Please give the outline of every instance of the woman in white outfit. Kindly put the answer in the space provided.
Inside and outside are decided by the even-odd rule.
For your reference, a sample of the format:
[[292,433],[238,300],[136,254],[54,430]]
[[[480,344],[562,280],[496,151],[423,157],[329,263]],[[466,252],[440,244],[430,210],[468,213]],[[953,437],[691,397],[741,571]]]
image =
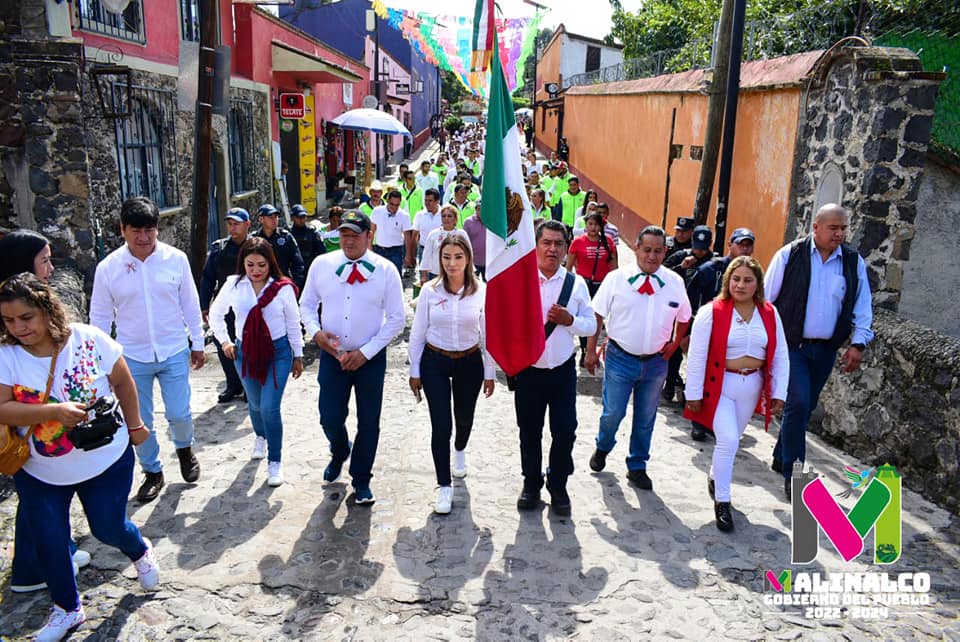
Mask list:
[[459,219],[459,211],[455,206],[445,205],[440,209],[441,223],[440,227],[430,231],[423,244],[424,248],[420,268],[421,274],[426,276],[422,280],[421,286],[431,279],[435,279],[440,273],[440,246],[444,239],[452,235],[459,235],[469,242],[469,238],[464,230],[457,227]]
[[730,500],[733,467],[741,436],[756,408],[765,418],[765,427],[769,426],[771,415],[782,413],[789,377],[789,358],[782,322],[774,306],[764,300],[763,271],[758,261],[751,256],[740,256],[732,260],[724,275],[721,292],[714,301],[700,308],[692,326],[688,356],[685,416],[713,429],[716,440],[707,491],[714,500],[717,528],[728,532],[734,528]]

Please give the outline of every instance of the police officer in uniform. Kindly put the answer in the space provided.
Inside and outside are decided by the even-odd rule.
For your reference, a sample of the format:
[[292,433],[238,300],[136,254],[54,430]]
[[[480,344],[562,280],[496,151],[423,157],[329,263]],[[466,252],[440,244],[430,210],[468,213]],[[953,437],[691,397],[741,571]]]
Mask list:
[[320,233],[306,222],[308,212],[302,204],[294,204],[291,209],[291,214],[293,225],[290,231],[295,240],[303,260],[305,272],[308,272],[312,261],[318,256],[326,252],[326,248]]
[[[245,209],[237,207],[227,211],[225,218],[229,235],[212,243],[201,276],[198,293],[203,320],[207,322],[210,302],[222,286],[227,277],[237,273],[237,265],[240,248],[247,239],[251,223],[250,215]],[[229,359],[222,351],[220,342],[214,339],[220,363],[226,378],[225,390],[218,395],[218,403],[226,403],[236,397],[244,397],[243,387],[233,360]],[[226,317],[227,328],[231,341],[236,341],[235,319],[232,309]]]
[[305,282],[305,271],[303,259],[295,238],[289,231],[279,226],[279,212],[273,205],[265,204],[258,209],[258,217],[261,227],[254,235],[270,241],[282,273],[293,280],[300,292]]
[[665,259],[670,257],[675,252],[691,248],[691,241],[696,224],[694,218],[684,217],[679,217],[675,226],[675,235],[666,238],[666,252]]
[[[708,226],[702,225],[694,228],[690,237],[691,247],[674,251],[667,256],[663,263],[664,267],[672,270],[682,277],[689,297],[689,289],[699,268],[711,260],[714,255],[710,249],[712,242],[712,231]],[[665,401],[672,401],[677,387],[682,390],[684,384],[679,374],[683,358],[683,350],[677,350],[671,358],[662,394]],[[677,223],[678,232],[682,221],[693,221],[693,219],[681,219]]]

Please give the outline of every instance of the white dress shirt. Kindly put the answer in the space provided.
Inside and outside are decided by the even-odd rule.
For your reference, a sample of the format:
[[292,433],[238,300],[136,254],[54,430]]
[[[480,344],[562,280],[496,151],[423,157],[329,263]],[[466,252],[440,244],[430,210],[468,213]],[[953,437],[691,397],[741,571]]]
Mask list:
[[415,175],[416,182],[425,192],[429,189],[439,189],[439,181],[437,175],[430,171],[425,175],[419,171]]
[[495,365],[485,348],[484,334],[485,330],[485,317],[484,313],[485,293],[484,285],[478,282],[478,291],[462,299],[463,288],[456,294],[448,293],[441,282],[433,282],[423,287],[418,300],[409,340],[410,377],[419,378],[421,360],[426,344],[445,350],[456,352],[467,350],[477,345],[481,346],[484,368],[484,379],[491,380],[495,378]]
[[198,294],[187,257],[182,251],[158,241],[155,250],[142,262],[131,254],[126,244],[112,252],[97,266],[90,305],[90,323],[110,335],[112,322],[116,322],[116,339],[123,346],[125,356],[140,362],[149,363],[163,361],[187,348],[187,333],[191,350],[200,352],[204,349],[202,321]]
[[[846,281],[843,275],[842,251],[838,246],[825,262],[811,239],[811,269],[803,332],[803,339],[832,339],[840,313],[846,289]],[[875,336],[871,329],[872,321],[871,293],[864,260],[858,256],[857,267],[858,285],[853,308],[851,343],[868,344]],[[785,269],[792,245],[787,245],[776,252],[765,275],[765,296],[768,301],[775,303],[781,291]]]
[[[713,313],[712,302],[701,307],[692,324],[687,362],[687,372],[685,394],[686,398],[692,400],[703,400],[703,388],[712,329]],[[727,342],[726,361],[747,356],[766,361],[768,338],[759,311],[755,310],[749,322],[744,322],[738,312],[734,310]],[[774,308],[776,323],[776,347],[772,364],[767,363],[766,367],[770,368],[771,382],[771,398],[785,400],[789,377],[789,354],[780,314]]]
[[[231,342],[227,329],[225,318],[231,308],[234,312],[238,338],[242,340],[242,334],[249,313],[274,279],[270,277],[259,294],[255,294],[252,284],[248,278],[240,279],[239,275],[233,275],[228,277],[210,307],[209,314],[209,322],[215,336],[222,344]],[[274,341],[287,335],[294,357],[303,357],[303,339],[300,326],[300,315],[293,287],[285,286],[279,289],[277,296],[262,310],[262,316]]]
[[436,213],[431,213],[428,209],[423,209],[414,216],[413,229],[419,233],[419,239],[418,244],[423,247],[430,232],[441,227],[442,221],[439,208]]
[[386,204],[381,206],[374,208],[370,216],[372,222],[376,225],[375,244],[384,247],[390,247],[403,246],[405,241],[404,236],[405,232],[412,230],[412,225],[409,213],[400,207],[394,215],[387,210]]
[[[575,275],[575,282],[566,309],[574,318],[572,325],[568,326],[557,325],[546,342],[545,350],[532,367],[547,369],[558,367],[571,358],[578,345],[576,337],[593,335],[597,329],[597,321],[590,303],[589,291],[582,277]],[[561,268],[549,279],[539,272],[541,302],[544,324],[546,324],[548,311],[558,301],[567,270]]]
[[457,228],[451,231],[448,231],[440,227],[430,232],[423,244],[424,250],[421,259],[420,266],[420,270],[439,275],[440,250],[440,246],[444,239],[452,235],[459,235],[466,239],[469,246],[470,240],[468,235],[463,229]]
[[[301,316],[309,338],[322,329],[337,335],[342,350],[349,351],[359,349],[367,359],[371,359],[388,345],[403,329],[405,320],[401,278],[394,265],[388,260],[368,250],[358,260],[358,268],[366,280],[352,284],[346,283],[353,268],[349,265],[340,270],[348,260],[343,251],[339,250],[318,256],[311,265],[301,299]],[[322,319],[318,318],[318,305],[323,304]]]
[[[643,285],[645,278],[636,262],[612,272],[604,279],[593,300],[593,307],[600,316],[606,319],[607,335],[627,352],[639,356],[659,353],[670,340],[673,334],[675,322],[688,322],[693,313],[686,293],[683,279],[673,271],[660,267],[654,274],[664,282],[662,287],[655,278],[650,278],[654,291],[653,295],[640,294],[637,290]],[[639,275],[632,284],[628,279]]]

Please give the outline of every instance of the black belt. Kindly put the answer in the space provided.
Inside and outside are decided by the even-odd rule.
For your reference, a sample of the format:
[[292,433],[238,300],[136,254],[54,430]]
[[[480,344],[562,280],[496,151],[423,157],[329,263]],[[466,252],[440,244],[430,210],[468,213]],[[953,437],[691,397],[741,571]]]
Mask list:
[[622,352],[627,355],[636,359],[640,361],[645,361],[657,356],[663,356],[659,353],[654,353],[646,355],[636,355],[626,350],[621,346],[617,342],[611,338],[608,338],[608,341]]
[[830,344],[832,341],[832,339],[813,339],[803,338],[800,343],[800,345],[806,344],[811,345],[817,345]]

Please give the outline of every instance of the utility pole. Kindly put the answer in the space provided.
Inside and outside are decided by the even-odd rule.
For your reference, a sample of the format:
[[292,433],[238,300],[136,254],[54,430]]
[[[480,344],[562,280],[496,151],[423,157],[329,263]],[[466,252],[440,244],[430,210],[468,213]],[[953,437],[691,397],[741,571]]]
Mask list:
[[711,201],[716,174],[723,123],[723,112],[726,96],[726,87],[730,58],[730,28],[735,0],[724,0],[720,16],[713,73],[709,91],[707,123],[701,165],[701,169],[693,215],[698,225],[706,223]]
[[723,249],[724,245],[729,196],[729,192],[734,146],[740,77],[746,0],[734,0],[730,48],[730,60],[727,87],[720,169],[718,187],[715,237],[715,248]]
[[198,283],[206,257],[210,200],[210,190],[212,155],[212,104],[214,95],[215,49],[219,43],[218,32],[218,0],[198,0],[198,12],[200,31],[198,66],[198,88],[196,110],[193,195],[192,204],[190,260],[194,278]]

